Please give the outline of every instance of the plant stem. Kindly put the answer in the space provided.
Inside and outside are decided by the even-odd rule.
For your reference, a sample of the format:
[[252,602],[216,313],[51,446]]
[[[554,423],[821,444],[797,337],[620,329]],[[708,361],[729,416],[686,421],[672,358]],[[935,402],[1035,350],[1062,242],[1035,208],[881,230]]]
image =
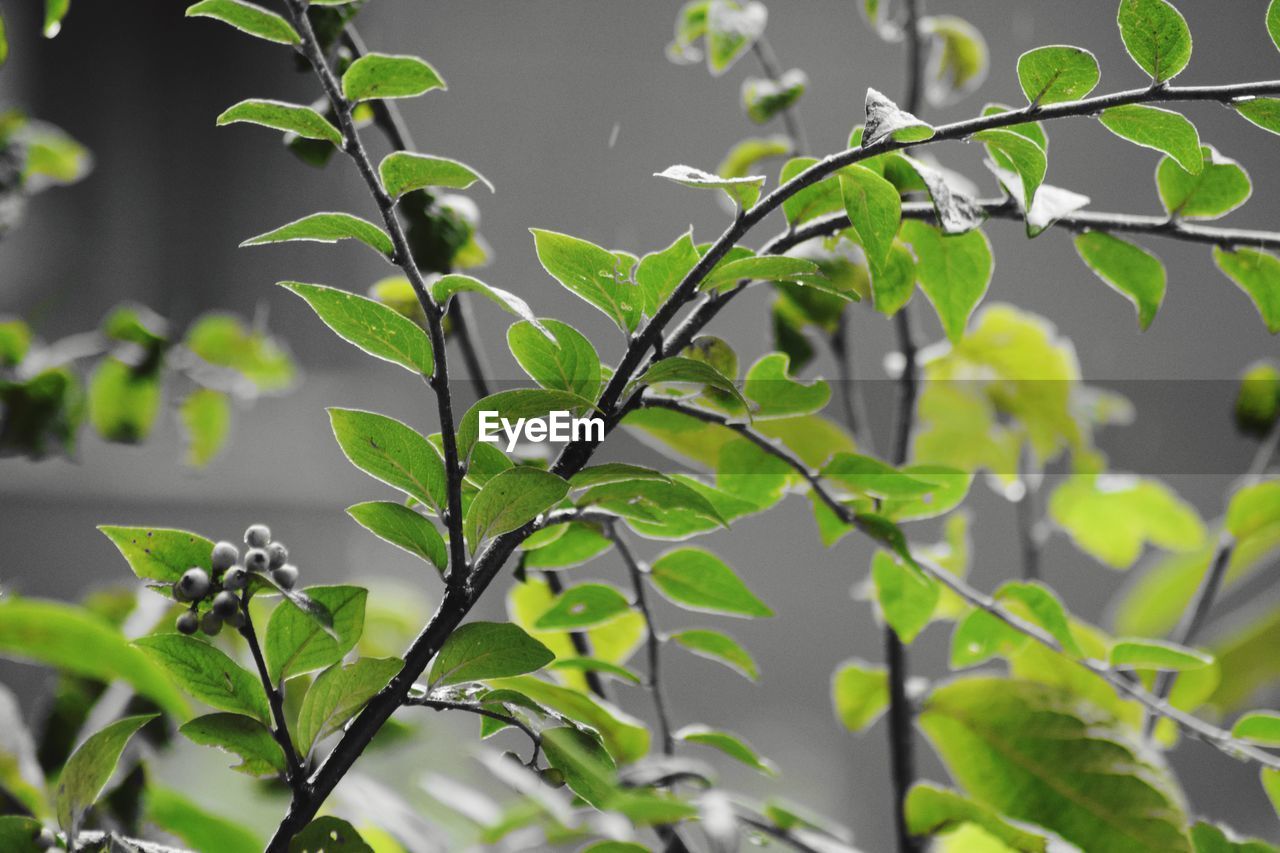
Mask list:
[[427,696],[421,697],[409,697],[404,701],[404,705],[430,708],[438,711],[451,710],[463,711],[497,720],[517,728],[527,735],[532,744],[533,751],[527,765],[531,767],[537,764],[541,749],[541,739],[538,733],[516,716],[492,710],[478,704],[451,701],[431,698]]
[[836,367],[843,415],[860,451],[871,456],[876,456],[874,438],[865,399],[859,387],[854,366],[855,362],[853,347],[849,329],[848,312],[842,311],[837,322],[837,329],[827,338]]
[[[569,638],[578,656],[589,657],[593,654],[589,638],[584,631],[569,631]],[[586,670],[583,674],[589,689],[593,694],[603,699],[609,699],[604,682],[599,673],[591,670]],[[543,573],[550,592],[558,597],[565,589],[556,571],[549,571]]]
[[[806,154],[809,148],[803,124],[799,119],[798,110],[793,103],[782,110],[780,116],[791,143],[792,156],[800,156]],[[780,82],[781,72],[779,63],[766,37],[762,34],[752,43],[752,48],[766,77],[774,83]]]
[[268,700],[274,723],[271,729],[272,735],[283,751],[288,768],[286,776],[286,781],[295,794],[306,785],[305,776],[301,762],[288,730],[282,692],[272,681],[254,629],[249,610],[250,595],[245,595],[241,602],[240,611],[244,620],[239,632],[248,644],[260,679]]
[[1040,576],[1040,556],[1044,538],[1041,523],[1041,512],[1039,498],[1040,479],[1041,474],[1030,470],[1031,456],[1032,452],[1028,442],[1023,449],[1020,462],[1020,478],[1025,492],[1015,504],[1016,517],[1022,556],[1022,578],[1027,581],[1038,580]]

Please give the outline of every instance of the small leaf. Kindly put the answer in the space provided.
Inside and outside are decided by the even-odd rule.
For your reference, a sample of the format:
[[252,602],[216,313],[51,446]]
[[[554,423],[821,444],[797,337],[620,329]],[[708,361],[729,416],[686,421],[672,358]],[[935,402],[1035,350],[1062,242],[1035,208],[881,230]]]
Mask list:
[[1072,634],[1069,618],[1061,601],[1051,589],[1037,582],[1026,582],[1010,581],[1001,586],[995,596],[998,602],[1014,602],[1019,610],[1025,611],[1025,615],[1045,630],[1056,639],[1063,651],[1076,657],[1083,657],[1084,653]]
[[1111,667],[1127,669],[1146,669],[1164,671],[1181,671],[1199,669],[1213,664],[1214,659],[1211,655],[1173,643],[1154,639],[1122,639],[1114,642],[1109,651],[1108,662]]
[[942,170],[933,168],[909,156],[897,154],[897,159],[914,171],[929,192],[943,234],[961,234],[978,228],[986,219],[986,211],[969,197],[953,188],[946,174]]
[[1212,146],[1202,146],[1203,167],[1198,174],[1189,173],[1170,157],[1162,158],[1157,168],[1156,177],[1159,196],[1166,211],[1172,216],[1194,219],[1216,219],[1242,205],[1250,197],[1252,189],[1248,175],[1235,161],[1221,155]]
[[764,4],[755,0],[749,0],[741,5],[723,0],[714,0],[707,6],[705,29],[708,68],[713,76],[721,75],[737,61],[763,33],[767,19],[767,12]]
[[293,134],[308,139],[327,141],[341,147],[343,140],[341,132],[328,120],[311,108],[280,101],[261,99],[249,99],[234,105],[218,116],[216,123],[218,127],[240,122],[251,123]]
[[281,16],[257,5],[239,0],[201,0],[186,9],[186,17],[210,17],[224,22],[248,34],[270,41],[283,44],[300,44],[300,38],[291,25]]
[[571,489],[585,489],[595,486],[639,480],[653,480],[670,483],[670,478],[663,473],[647,468],[626,463],[610,462],[585,468],[570,477]]
[[379,480],[438,510],[446,506],[444,463],[438,451],[426,438],[399,421],[376,413],[336,408],[329,409],[333,431],[344,453],[352,464]]
[[403,151],[396,151],[386,156],[379,165],[379,174],[386,192],[394,199],[414,190],[437,187],[441,188],[466,189],[478,181],[494,192],[493,184],[466,165],[451,159]]
[[710,551],[693,547],[684,547],[666,552],[653,563],[650,573],[650,579],[660,592],[672,602],[686,609],[744,617],[769,617],[774,615],[773,611],[750,591],[731,568]]
[[702,724],[689,724],[672,733],[677,740],[708,746],[718,750],[732,758],[768,776],[776,775],[777,770],[771,761],[762,757],[748,744],[735,734],[716,730]]
[[934,129],[926,123],[900,108],[891,100],[875,89],[868,89],[865,100],[865,124],[862,145],[866,149],[888,138],[897,143],[912,143],[926,140],[934,136]]
[[877,551],[872,560],[872,576],[880,608],[884,618],[904,644],[910,644],[929,623],[940,598],[941,590],[936,582],[884,551]]
[[1096,57],[1088,50],[1074,46],[1056,45],[1034,49],[1021,55],[1017,63],[1017,73],[1023,91],[1031,106],[1040,106],[1083,98],[1095,88],[1100,78],[1100,73]]
[[[828,213],[843,210],[843,197],[838,177],[830,177],[816,182],[799,190],[783,201],[783,212],[789,224],[795,226]],[[806,157],[796,157],[786,162],[779,173],[779,184],[786,184],[798,175],[819,162],[816,158]]]
[[347,821],[337,817],[326,815],[314,819],[294,837],[290,843],[290,853],[374,853],[374,849],[365,841],[357,830]]
[[[536,671],[552,661],[555,654],[516,625],[509,623],[473,622],[461,626],[450,635],[432,663],[429,679],[433,687],[441,687],[468,682],[515,676]],[[536,695],[534,701],[541,701]]]
[[641,291],[644,312],[652,316],[697,263],[701,257],[689,231],[684,233],[665,249],[644,255],[635,267],[634,278]]
[[271,616],[263,643],[269,673],[274,681],[279,682],[292,676],[324,668],[338,661],[353,648],[363,633],[367,592],[365,588],[349,585],[307,587],[306,594],[331,615],[330,631],[295,607],[278,607]]
[[1264,323],[1272,334],[1280,333],[1280,260],[1268,253],[1244,248],[1229,251],[1214,246],[1213,254],[1215,265],[1252,299]]
[[1245,714],[1238,719],[1233,726],[1231,732],[1234,737],[1252,742],[1265,747],[1280,747],[1280,714],[1270,711],[1256,711]]
[[831,397],[830,385],[821,380],[814,380],[808,383],[797,381],[789,375],[789,357],[781,353],[771,353],[761,357],[748,371],[742,388],[744,396],[757,404],[753,417],[757,419],[790,417],[818,412],[825,408]]
[[587,241],[551,231],[532,229],[538,258],[544,269],[565,287],[602,311],[622,329],[633,331],[639,323],[643,297],[638,287],[630,282],[629,275],[636,262],[635,257],[609,251]]
[[1150,325],[1164,298],[1166,285],[1166,270],[1158,258],[1136,245],[1107,233],[1090,231],[1075,237],[1075,247],[1081,258],[1099,278],[1134,304],[1137,311],[1140,328],[1146,330]]
[[606,703],[599,702],[582,690],[559,686],[531,675],[497,680],[491,685],[496,689],[507,689],[517,691],[531,700],[583,725],[589,726],[598,732],[610,754],[618,761],[625,763],[635,761],[648,754],[650,739],[649,731],[636,720]]
[[1009,129],[991,129],[973,133],[973,138],[983,142],[991,156],[1001,165],[1014,170],[1020,178],[1022,210],[1033,209],[1035,196],[1044,178],[1047,168],[1047,160],[1044,150],[1036,143],[1023,135]]
[[271,718],[266,696],[258,679],[241,667],[223,652],[208,643],[193,637],[176,634],[156,634],[137,639],[134,644],[167,670],[180,686],[197,699],[217,709],[249,715],[266,724],[270,724]]
[[89,419],[96,432],[106,440],[124,443],[140,443],[149,435],[160,412],[162,390],[160,374],[152,370],[140,370],[114,357],[108,357],[101,361],[90,377],[88,392]]
[[370,53],[357,58],[345,71],[341,81],[344,96],[350,101],[356,102],[374,99],[384,99],[414,97],[435,89],[447,89],[446,84],[433,67],[418,57]]
[[177,581],[189,568],[198,567],[210,572],[213,541],[185,530],[103,525],[98,528],[118,549],[136,576],[144,580],[155,580],[169,583]]
[[1231,103],[1238,113],[1252,123],[1272,133],[1280,134],[1280,99],[1272,98],[1257,97],[1233,101]]
[[1235,420],[1237,429],[1249,435],[1265,437],[1280,417],[1280,367],[1269,361],[1258,361],[1248,366],[1240,379],[1235,404]]
[[1186,67],[1192,51],[1192,38],[1184,18],[1168,0],[1120,0],[1117,21],[1126,50],[1138,65],[1151,76],[1154,83],[1161,83],[1174,77]]
[[349,664],[337,663],[320,673],[307,691],[298,714],[297,730],[298,750],[304,756],[323,738],[339,729],[372,698],[387,685],[403,666],[403,662],[396,658],[360,658]]
[[309,241],[332,244],[344,239],[356,239],[386,257],[394,255],[394,247],[389,236],[379,227],[361,218],[345,213],[315,213],[271,231],[246,240],[239,245],[244,247],[291,241]]
[[533,624],[538,631],[553,630],[574,630],[593,627],[609,622],[630,609],[629,602],[614,586],[601,583],[581,583],[567,589]]
[[570,789],[588,803],[600,808],[615,797],[617,789],[614,782],[615,762],[607,750],[593,735],[574,727],[565,725],[547,729],[541,733],[543,751],[549,765],[562,772]]
[[1277,0],[1271,0],[1266,13],[1266,27],[1271,39],[1278,49],[1280,49],[1280,2]]
[[706,277],[700,286],[702,290],[722,289],[736,285],[741,280],[754,279],[772,281],[786,281],[821,274],[819,266],[812,261],[802,258],[777,255],[746,257],[718,264]]
[[601,384],[601,364],[599,356],[590,341],[572,326],[554,319],[542,319],[537,324],[527,321],[517,323],[508,328],[507,339],[511,353],[528,375],[544,388],[570,392],[589,400],[595,400],[599,393]]
[[625,667],[597,658],[577,657],[575,658],[559,658],[549,665],[548,669],[588,672],[594,672],[610,676],[619,680],[638,685],[642,683],[640,676]]
[[1045,836],[1014,824],[992,809],[973,799],[926,782],[919,782],[911,787],[904,805],[905,818],[910,832],[918,836],[933,836],[950,835],[958,828],[968,825],[979,827],[988,836],[998,840],[1002,849],[1027,853],[1047,853],[1054,848]]
[[936,488],[932,482],[910,476],[875,458],[851,453],[836,453],[822,470],[822,477],[836,481],[859,493],[881,498],[910,498],[929,493]]
[[691,384],[709,387],[724,392],[732,397],[746,409],[747,404],[736,384],[721,373],[709,363],[682,356],[672,356],[653,363],[636,382],[643,386],[671,383]]
[[1198,132],[1193,124],[1179,113],[1150,105],[1128,104],[1103,110],[1098,119],[1113,134],[1141,146],[1163,152],[1176,160],[1185,171],[1193,175],[1201,173],[1204,163]]
[[269,729],[256,719],[239,714],[221,712],[198,717],[180,727],[179,732],[195,743],[213,747],[239,757],[242,762],[231,769],[253,776],[271,776],[284,773],[286,769],[285,755]]
[[932,15],[923,17],[919,21],[920,32],[928,37],[929,53],[925,64],[925,98],[932,106],[945,106],[956,102],[980,86],[985,79],[989,68],[988,48],[980,31],[968,21],[953,15]]
[[433,523],[414,510],[401,504],[387,501],[373,501],[353,505],[347,509],[348,514],[360,524],[382,539],[430,563],[442,572],[447,566],[448,555],[444,539]]
[[454,294],[466,292],[482,295],[501,307],[509,313],[536,324],[533,313],[525,301],[509,291],[489,285],[470,276],[458,274],[449,274],[438,278],[431,286],[432,298],[443,307]]
[[1269,799],[1276,814],[1280,817],[1280,770],[1268,767],[1261,769],[1261,781],[1264,791]]
[[766,178],[762,176],[748,176],[725,178],[685,165],[673,165],[661,172],[655,173],[655,177],[661,177],[690,188],[713,188],[723,190],[735,205],[744,210],[754,207]]
[[474,552],[482,540],[517,529],[553,507],[568,494],[569,482],[554,474],[530,467],[517,467],[506,470],[489,480],[471,502],[464,521],[464,530],[468,547]]
[[1233,495],[1229,503],[1224,523],[1225,528],[1235,537],[1238,543],[1265,532],[1271,527],[1280,523],[1280,481],[1270,480],[1243,487]]
[[734,145],[718,165],[716,171],[721,177],[730,178],[746,176],[760,162],[771,158],[787,156],[792,150],[791,140],[786,135],[776,135],[764,138],[748,138]]
[[878,174],[860,165],[853,165],[842,169],[839,176],[844,206],[854,230],[870,264],[874,267],[883,264],[892,246],[901,221],[901,199],[897,189]]
[[209,388],[198,388],[184,399],[178,412],[183,428],[186,445],[185,464],[200,468],[207,466],[225,445],[231,423],[231,403],[226,393]]
[[[777,80],[766,78],[750,78],[743,82],[742,99],[743,107],[749,119],[758,124],[763,124],[797,103],[803,95],[808,84],[808,77],[801,69],[793,68],[782,73]],[[791,146],[787,145],[779,154],[790,153]],[[724,169],[719,169],[720,174],[725,175]]]
[[93,734],[80,745],[67,761],[59,775],[55,794],[58,822],[65,832],[73,836],[77,834],[81,818],[85,811],[96,802],[103,789],[114,774],[126,745],[136,732],[159,715],[149,714],[122,718]]
[[1008,655],[1024,646],[1029,638],[986,610],[974,609],[957,623],[951,638],[950,665],[951,669],[961,669],[983,663],[998,655]]
[[883,666],[868,664],[859,660],[848,660],[834,672],[832,683],[832,693],[836,716],[850,732],[861,733],[871,726],[881,715],[888,706],[888,678]]
[[949,340],[954,344],[963,338],[969,318],[989,286],[993,269],[993,261],[989,241],[980,230],[956,235],[944,235],[932,226],[916,221],[906,221],[902,227],[902,237],[915,250],[919,283],[935,309]]
[[324,323],[343,339],[375,357],[401,366],[414,373],[430,377],[435,366],[430,339],[422,328],[393,309],[371,299],[326,286],[282,281],[281,286],[304,299]]
[[672,634],[669,639],[687,649],[698,656],[718,661],[754,681],[759,679],[759,667],[746,649],[733,638],[721,632],[707,629],[689,629]]

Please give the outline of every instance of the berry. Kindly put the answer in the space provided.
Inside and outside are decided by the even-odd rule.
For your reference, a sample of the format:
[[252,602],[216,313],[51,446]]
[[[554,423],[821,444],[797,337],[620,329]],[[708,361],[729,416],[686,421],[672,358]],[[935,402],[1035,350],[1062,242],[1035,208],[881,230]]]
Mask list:
[[270,559],[266,550],[259,548],[253,548],[246,552],[245,557],[245,567],[252,572],[263,572],[267,570],[270,564]]
[[225,620],[224,620],[227,625],[236,630],[241,629],[247,623],[243,612],[238,610]]
[[192,635],[198,630],[200,619],[194,611],[188,610],[180,615],[176,621],[175,627],[181,634],[188,635]]
[[198,601],[208,594],[211,584],[208,573],[196,566],[187,570],[174,586],[174,596],[181,602]]
[[539,771],[540,777],[544,783],[553,788],[560,788],[565,786],[566,782],[563,772],[553,767],[549,767]]
[[270,530],[266,525],[260,524],[253,524],[246,530],[244,538],[246,544],[252,548],[264,548],[271,540]]
[[238,611],[239,607],[239,600],[235,593],[227,590],[223,590],[214,597],[210,612],[216,614],[219,620],[226,619],[230,617]]
[[277,542],[272,542],[267,546],[266,550],[268,557],[270,569],[275,569],[285,564],[288,560],[288,551],[284,544]]
[[222,585],[225,590],[238,591],[242,589],[247,585],[248,577],[248,573],[243,567],[237,566],[233,566],[224,573],[222,580]]
[[52,830],[43,826],[34,839],[34,843],[37,849],[42,850],[48,850],[54,848],[57,842],[56,837]]
[[220,541],[213,548],[211,554],[211,563],[214,573],[226,571],[239,561],[239,552],[235,544],[225,541]]
[[288,590],[292,589],[296,583],[298,576],[298,569],[294,566],[290,564],[286,564],[271,571],[271,576],[275,583],[283,589]]
[[221,630],[223,624],[223,620],[215,611],[209,610],[200,620],[200,627],[203,632],[210,636],[216,636]]

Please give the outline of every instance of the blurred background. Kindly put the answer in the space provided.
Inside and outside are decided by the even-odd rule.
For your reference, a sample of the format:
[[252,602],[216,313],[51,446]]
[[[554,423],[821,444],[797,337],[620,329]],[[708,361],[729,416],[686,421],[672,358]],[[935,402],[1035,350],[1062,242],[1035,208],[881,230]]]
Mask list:
[[[0,584],[23,595],[73,598],[124,578],[127,567],[94,525],[112,523],[190,527],[214,538],[235,538],[249,521],[264,520],[288,543],[308,582],[384,577],[415,590],[425,621],[440,587],[416,562],[360,529],[342,510],[385,491],[347,463],[332,440],[324,406],[367,407],[433,430],[434,407],[421,383],[336,341],[300,301],[271,286],[285,278],[362,291],[391,270],[358,245],[237,248],[239,241],[320,209],[377,215],[353,168],[337,160],[320,172],[290,156],[274,133],[246,126],[215,129],[214,117],[247,96],[308,103],[319,93],[286,52],[209,21],[184,19],[179,2],[77,3],[58,39],[41,40],[36,2],[0,0],[11,41],[11,57],[0,75],[0,101],[60,125],[94,152],[97,168],[84,183],[37,197],[21,226],[0,243],[0,312],[25,317],[46,341],[91,328],[122,299],[145,303],[181,327],[202,310],[265,311],[306,374],[297,392],[238,413],[229,450],[198,475],[180,466],[180,435],[171,417],[144,447],[107,445],[86,434],[76,462],[0,460]],[[651,177],[675,162],[712,170],[735,141],[759,133],[738,107],[741,80],[758,72],[749,55],[721,79],[663,58],[679,3],[584,0],[375,0],[360,17],[362,35],[374,50],[422,54],[447,78],[449,89],[403,105],[420,150],[465,160],[495,183],[497,194],[474,193],[495,261],[480,276],[586,331],[609,362],[626,343],[604,317],[558,285],[538,267],[528,227],[550,228],[639,254],[666,246],[690,224],[698,240],[711,240],[728,222],[713,198]],[[848,594],[866,575],[871,549],[853,540],[825,552],[817,540],[807,501],[793,497],[761,520],[706,538],[778,612],[777,619],[725,625],[757,655],[764,673],[758,684],[676,650],[667,655],[668,692],[676,719],[733,729],[780,765],[777,781],[726,768],[727,782],[759,796],[779,793],[851,825],[865,850],[887,849],[891,835],[883,723],[855,739],[835,721],[829,701],[829,675],[844,658],[880,658],[880,634],[870,606]],[[1122,382],[1140,405],[1136,422],[1100,438],[1115,467],[1161,476],[1210,519],[1220,514],[1224,490],[1247,466],[1253,447],[1229,426],[1234,379],[1249,361],[1278,352],[1247,298],[1213,267],[1207,247],[1144,239],[1169,267],[1169,293],[1153,327],[1140,335],[1130,307],[1086,270],[1066,237],[1052,230],[1029,244],[1017,223],[993,222],[996,274],[986,301],[1007,301],[1050,318],[1076,345],[1085,378]],[[902,87],[902,51],[871,34],[850,1],[771,0],[768,36],[783,67],[802,67],[811,81],[799,108],[812,148],[821,155],[844,147],[870,85],[896,98]],[[958,14],[980,27],[990,48],[991,77],[975,96],[922,117],[938,123],[974,115],[988,101],[1022,102],[1014,70],[1019,53],[1050,42],[1082,45],[1099,56],[1103,92],[1145,84],[1115,31],[1113,0],[929,0],[928,12]],[[1094,121],[1053,124],[1049,182],[1091,195],[1094,209],[1158,214],[1153,153],[1119,141]],[[1195,54],[1180,83],[1222,83],[1280,77],[1280,57],[1261,26],[1265,0],[1180,4],[1195,37]],[[1173,756],[1193,807],[1253,834],[1280,839],[1253,770],[1190,741]],[[1275,229],[1280,222],[1280,140],[1210,104],[1187,107],[1203,138],[1249,169],[1255,194],[1230,224]],[[1126,581],[1053,537],[1043,571],[1074,613],[1101,623],[1106,600]],[[1014,508],[975,486],[975,583],[986,590],[1018,572]],[[434,715],[422,740],[393,759],[412,787],[422,772],[457,773],[487,784],[466,753],[473,722]],[[769,346],[764,289],[733,302],[711,330],[733,343],[745,365]],[[852,309],[859,374],[883,380],[892,324],[865,306]],[[196,798],[207,804],[249,791],[213,756],[180,749],[164,771],[179,782],[196,768],[209,768]],[[474,310],[496,378],[522,379],[503,342],[509,317],[485,301]],[[945,674],[947,630],[934,626],[910,650],[914,672]],[[995,193],[976,146],[946,142],[933,153]],[[38,668],[0,662],[0,678],[34,708],[48,679]],[[923,340],[941,338],[933,312],[918,298],[913,309]],[[621,580],[623,568],[607,556],[575,574]],[[618,704],[648,720],[648,696],[624,686]],[[476,616],[497,617],[509,580],[502,579]],[[665,631],[693,624],[664,602],[657,617]],[[946,775],[920,742],[920,774],[938,781]],[[266,825],[276,804],[245,801],[245,809]],[[755,245],[782,228],[780,218],[761,229]],[[874,413],[882,437],[891,416]]]

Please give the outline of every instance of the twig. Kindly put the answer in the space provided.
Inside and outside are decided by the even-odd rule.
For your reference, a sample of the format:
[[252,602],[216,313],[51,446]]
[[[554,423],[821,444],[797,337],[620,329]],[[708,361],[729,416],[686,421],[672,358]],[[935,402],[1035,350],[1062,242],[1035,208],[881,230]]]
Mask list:
[[[806,154],[809,147],[804,128],[795,105],[791,104],[783,109],[780,115],[790,141],[793,157]],[[766,37],[762,34],[752,43],[752,48],[766,77],[775,84],[781,81],[781,69],[776,57]]]
[[438,711],[451,710],[461,711],[497,720],[517,728],[527,735],[532,744],[533,751],[527,765],[533,767],[537,763],[541,749],[541,736],[516,716],[495,711],[478,704],[452,701],[432,698],[428,696],[412,696],[403,701],[404,705],[430,708]]
[[274,723],[270,732],[284,753],[287,765],[286,780],[292,790],[296,791],[304,787],[306,783],[303,767],[288,730],[282,692],[272,681],[254,629],[249,610],[250,595],[245,595],[239,608],[244,620],[239,632],[248,644],[260,679],[268,700]]
[[843,415],[860,451],[872,456],[876,455],[873,432],[865,399],[859,387],[854,366],[855,361],[852,343],[849,333],[849,312],[841,311],[837,323],[837,328],[827,339],[836,367]]
[[1026,580],[1037,580],[1040,576],[1040,556],[1045,537],[1041,516],[1039,493],[1041,472],[1030,471],[1032,453],[1029,442],[1023,448],[1020,464],[1020,477],[1024,490],[1019,500],[1015,502],[1015,510],[1022,556],[1022,577]]

